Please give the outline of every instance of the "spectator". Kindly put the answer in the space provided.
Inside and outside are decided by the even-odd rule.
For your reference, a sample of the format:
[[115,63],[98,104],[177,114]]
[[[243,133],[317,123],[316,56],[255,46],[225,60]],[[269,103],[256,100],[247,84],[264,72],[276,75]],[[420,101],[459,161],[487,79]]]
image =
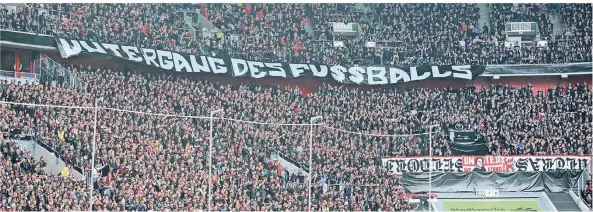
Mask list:
[[[575,155],[592,154],[586,141],[591,139],[591,90],[587,84],[552,87],[546,91],[536,90],[529,84],[516,87],[499,84],[479,87],[471,86],[456,88],[358,91],[325,85],[306,97],[299,90],[252,84],[233,86],[155,73],[67,65],[68,72],[88,84],[87,91],[74,90],[46,81],[38,85],[0,81],[0,101],[69,106],[93,107],[97,99],[102,99],[98,106],[112,109],[99,109],[96,130],[93,121],[94,111],[90,109],[39,107],[4,104],[0,107],[0,130],[8,138],[27,136],[38,138],[38,143],[52,151],[75,171],[100,176],[92,184],[95,192],[91,194],[87,186],[68,177],[62,178],[44,174],[27,153],[17,149],[14,144],[1,140],[2,162],[0,195],[0,209],[31,210],[88,210],[88,197],[94,196],[93,210],[207,210],[210,196],[213,210],[309,210],[357,210],[412,211],[399,181],[381,168],[381,157],[451,155],[446,130],[475,130],[485,142],[490,155]],[[64,15],[47,15],[48,27],[61,36],[97,41],[172,50],[195,54],[202,48],[209,53],[228,53],[233,56],[256,60],[338,64],[474,64],[556,63],[590,61],[590,24],[577,22],[582,18],[591,17],[591,11],[577,6],[558,6],[569,29],[549,42],[549,48],[527,47],[507,50],[499,41],[506,39],[498,24],[507,20],[528,19],[542,23],[540,31],[550,34],[546,7],[538,4],[523,4],[510,7],[512,14],[502,14],[508,5],[491,5],[493,20],[490,30],[479,31],[477,6],[473,4],[382,4],[370,6],[353,4],[50,4],[42,7],[64,12]],[[252,123],[221,119],[214,121],[212,152],[209,143],[210,128],[208,119],[165,117],[154,114],[206,117],[214,109],[224,109],[226,118],[269,123],[308,123],[308,117],[324,115],[324,126],[314,126],[313,149],[309,147],[310,128],[306,125],[279,125]],[[198,43],[184,29],[184,12],[197,12],[198,8],[219,29],[217,38],[200,38]],[[11,30],[32,31],[29,20],[41,5],[31,4],[20,12],[2,10],[2,26]],[[308,184],[298,172],[286,170],[272,158],[278,153],[310,173],[313,192],[309,203]],[[359,22],[360,35],[353,37],[332,35],[329,22]],[[348,131],[377,135],[405,135],[426,133],[425,125],[439,124],[443,130],[434,133],[431,147],[424,136],[377,136],[353,134]],[[314,37],[321,40],[344,39],[344,47],[335,48],[327,41],[313,42]],[[366,47],[366,41],[379,41],[378,47]],[[213,177],[209,196],[209,166]],[[21,182],[30,182],[35,186],[31,189]],[[586,199],[590,192],[585,189],[581,195]],[[96,143],[94,162],[92,155],[94,139]],[[52,182],[50,187],[37,186],[47,182]],[[226,35],[235,35],[235,39],[227,39]],[[144,113],[125,112],[120,110],[139,111]],[[562,40],[574,37],[581,40]]]
[[[590,26],[591,7],[577,4],[489,4],[491,28],[478,27],[479,9],[476,4],[379,4],[371,5],[351,4],[131,4],[28,4],[21,10],[2,10],[0,28],[48,34],[52,31],[64,37],[170,50],[195,54],[229,54],[234,57],[275,62],[316,63],[358,65],[408,65],[510,64],[591,62],[590,42],[591,32]],[[548,47],[524,46],[517,48],[505,48],[506,35],[504,26],[505,22],[537,22],[540,37],[548,42]],[[213,36],[202,37],[202,33],[193,33],[187,30],[186,18],[195,22],[199,19],[197,12],[201,12],[215,27]],[[331,22],[358,22],[358,36],[334,35]],[[557,30],[560,34],[551,34],[554,28],[549,17],[550,12],[559,11],[567,28]],[[344,42],[344,46],[334,47],[333,40]],[[375,42],[374,46],[367,47],[366,42]],[[107,22],[100,21],[104,17],[110,17]],[[203,29],[202,24],[193,28]],[[300,46],[296,52],[293,46]]]
[[[381,169],[380,157],[428,155],[430,151],[439,156],[451,155],[445,130],[434,134],[432,148],[427,145],[425,136],[391,137],[362,136],[347,133],[342,130],[380,134],[405,135],[425,132],[424,125],[439,124],[443,129],[476,130],[487,144],[490,155],[591,154],[585,142],[591,133],[591,108],[589,87],[582,85],[552,88],[544,95],[543,91],[534,92],[530,84],[516,88],[500,85],[478,88],[471,86],[455,89],[413,89],[402,91],[385,90],[376,92],[338,89],[327,85],[305,98],[298,90],[282,90],[276,86],[245,85],[237,87],[156,74],[143,74],[132,72],[70,66],[73,75],[87,81],[90,93],[69,90],[49,84],[35,85],[3,84],[2,100],[60,105],[92,105],[97,98],[102,98],[101,107],[190,116],[208,116],[208,111],[224,107],[226,117],[237,119],[279,123],[306,123],[309,117],[324,114],[324,121],[334,128],[316,127],[313,146],[313,209],[320,210],[324,208],[349,210],[394,209],[410,210],[408,204],[397,196],[403,192],[397,185],[396,180]],[[97,183],[97,198],[116,202],[97,202],[96,208],[158,210],[171,209],[181,210],[206,209],[209,121],[204,119],[167,118],[146,114],[101,110],[97,124],[97,146],[95,166],[104,173]],[[308,185],[291,182],[284,184],[271,155],[276,152],[307,169],[309,163],[308,126],[276,126],[221,120],[215,122],[213,150],[213,170],[215,174],[213,192],[213,207],[217,210],[262,210],[266,209],[307,210]],[[62,159],[83,173],[90,173],[91,146],[93,137],[92,110],[37,107],[28,120],[24,112],[9,112],[17,115],[4,117],[20,120],[37,127],[42,143],[53,148]],[[21,125],[2,125],[8,132]],[[5,111],[14,111],[17,107],[3,107]],[[377,204],[384,198],[391,199],[388,203]],[[558,101],[567,97],[573,101]],[[425,111],[416,114],[409,111]],[[363,198],[373,196],[375,200]]]

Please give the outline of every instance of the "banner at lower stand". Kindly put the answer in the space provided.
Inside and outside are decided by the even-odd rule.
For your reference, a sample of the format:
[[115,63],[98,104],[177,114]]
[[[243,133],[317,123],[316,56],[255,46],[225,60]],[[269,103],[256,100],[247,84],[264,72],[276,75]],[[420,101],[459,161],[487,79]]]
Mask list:
[[526,155],[508,156],[486,156],[460,156],[432,157],[432,160],[428,157],[400,157],[382,158],[382,163],[383,167],[389,174],[400,175],[404,173],[425,173],[430,171],[435,172],[453,172],[457,173],[466,172],[486,172],[490,173],[523,172],[552,171],[564,171],[568,170],[579,171],[586,169],[590,163],[591,157],[589,156],[566,155],[562,156],[530,156]]

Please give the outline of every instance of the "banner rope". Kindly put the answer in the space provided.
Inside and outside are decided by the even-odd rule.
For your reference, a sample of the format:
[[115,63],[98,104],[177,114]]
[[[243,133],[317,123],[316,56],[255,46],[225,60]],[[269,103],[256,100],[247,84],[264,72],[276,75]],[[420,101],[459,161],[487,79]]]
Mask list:
[[[207,116],[189,116],[168,114],[156,113],[128,110],[114,108],[102,107],[75,106],[69,106],[57,105],[45,104],[23,103],[16,102],[0,101],[0,104],[7,104],[29,106],[48,107],[52,108],[79,109],[87,109],[91,110],[96,108],[100,110],[108,110],[122,112],[139,114],[148,115],[160,116],[165,117],[174,117],[194,119],[210,119],[211,117]],[[310,126],[310,123],[302,124],[275,123],[243,120],[230,118],[218,117],[212,117],[211,119],[227,120],[246,123],[250,123],[264,125],[292,126]],[[322,124],[311,124],[317,126]]]
[[[422,133],[412,134],[400,135],[394,134],[396,135],[386,135],[367,133],[356,132],[340,129],[336,128],[325,125],[321,126],[328,129],[329,129],[347,133],[352,134],[367,136],[382,137],[408,137],[412,136],[427,135],[432,133],[426,132],[428,133]],[[434,131],[432,132],[433,134],[437,132],[439,131]]]

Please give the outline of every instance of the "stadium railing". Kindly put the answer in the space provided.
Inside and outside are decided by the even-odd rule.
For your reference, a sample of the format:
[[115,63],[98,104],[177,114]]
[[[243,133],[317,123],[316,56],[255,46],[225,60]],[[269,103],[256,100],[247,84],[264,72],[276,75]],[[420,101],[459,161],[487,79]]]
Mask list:
[[64,83],[71,88],[77,90],[86,91],[87,85],[83,80],[73,75],[64,67],[59,63],[55,61],[46,55],[42,55],[39,60],[36,60],[34,67],[36,73],[40,73],[47,76],[50,79],[61,81],[63,80]]

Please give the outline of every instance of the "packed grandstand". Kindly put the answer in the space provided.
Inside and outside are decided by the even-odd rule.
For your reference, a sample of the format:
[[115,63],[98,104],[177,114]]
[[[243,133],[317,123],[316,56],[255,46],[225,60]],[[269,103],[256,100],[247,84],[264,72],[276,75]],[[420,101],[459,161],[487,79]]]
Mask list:
[[[5,41],[11,32],[26,43],[49,39],[55,51],[30,54],[30,65],[15,56],[1,70],[14,72],[14,76],[34,74],[34,80],[22,81],[0,78],[0,211],[107,210],[111,211],[182,210],[250,211],[417,211],[402,177],[403,172],[413,172],[411,166],[387,162],[388,158],[459,157],[469,152],[501,158],[561,156],[577,162],[566,165],[584,172],[580,177],[583,182],[574,192],[591,208],[591,164],[593,124],[591,80],[592,4],[226,4],[35,4],[1,5],[0,40]],[[354,74],[345,81],[314,82],[307,78],[260,81],[241,78],[220,80],[211,74],[203,77],[195,73],[173,74],[158,68],[165,68],[162,58],[150,67],[117,59],[71,54],[58,39],[96,43],[93,47],[78,45],[88,53],[100,43],[116,44],[123,49],[127,46],[146,56],[149,50],[178,52],[170,55],[191,55],[191,69],[208,63],[216,74],[214,57],[229,57],[262,62],[262,67],[272,64],[324,64],[333,67],[432,67],[434,78],[426,83],[414,82],[412,73],[403,84],[378,87],[355,82]],[[577,75],[510,77],[505,82],[480,79],[472,81],[439,81],[434,67],[481,67],[513,65],[539,68],[541,64],[567,71],[571,64],[589,64],[588,73]],[[31,151],[18,145],[16,140],[33,140],[86,179],[81,181],[70,174],[45,172],[52,161],[38,160]],[[523,41],[509,39],[513,32],[506,25],[510,22],[535,24],[523,35]],[[455,142],[456,134],[468,133],[483,149],[470,149]],[[26,53],[2,42],[2,62],[6,63],[4,56]],[[209,57],[201,64],[193,63],[201,54]],[[348,23],[356,23],[356,30],[344,30]],[[246,62],[250,73],[254,76],[253,63]],[[529,38],[537,45],[522,45]],[[311,117],[321,117],[317,123],[311,123]],[[587,158],[584,166],[579,166],[580,158]],[[530,171],[548,171],[534,166]]]

